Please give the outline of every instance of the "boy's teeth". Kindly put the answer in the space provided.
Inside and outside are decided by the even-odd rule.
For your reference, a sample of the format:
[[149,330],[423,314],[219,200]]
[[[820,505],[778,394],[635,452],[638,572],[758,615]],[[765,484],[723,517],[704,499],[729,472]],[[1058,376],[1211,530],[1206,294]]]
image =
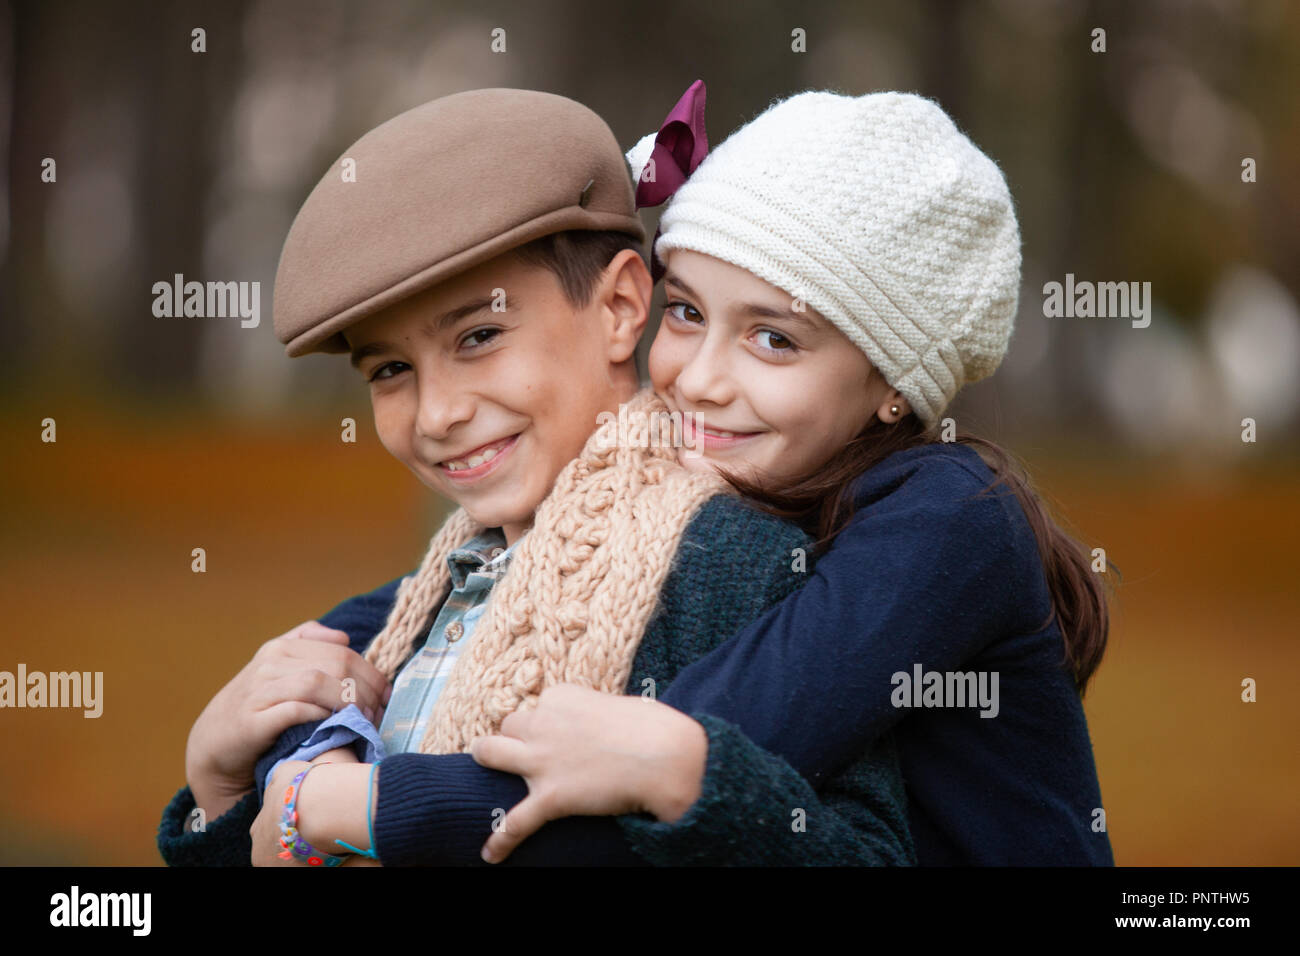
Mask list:
[[462,459],[448,460],[444,466],[450,471],[456,471],[474,468],[494,458],[502,450],[502,445],[496,445],[472,456],[468,460]]

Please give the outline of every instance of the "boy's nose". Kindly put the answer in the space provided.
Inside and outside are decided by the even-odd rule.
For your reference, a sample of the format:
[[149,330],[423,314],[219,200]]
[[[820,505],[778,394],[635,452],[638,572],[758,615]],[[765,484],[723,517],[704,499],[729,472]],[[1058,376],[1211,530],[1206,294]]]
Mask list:
[[445,441],[457,426],[471,420],[474,413],[474,404],[472,397],[462,392],[431,388],[421,389],[415,428],[418,437],[434,441]]

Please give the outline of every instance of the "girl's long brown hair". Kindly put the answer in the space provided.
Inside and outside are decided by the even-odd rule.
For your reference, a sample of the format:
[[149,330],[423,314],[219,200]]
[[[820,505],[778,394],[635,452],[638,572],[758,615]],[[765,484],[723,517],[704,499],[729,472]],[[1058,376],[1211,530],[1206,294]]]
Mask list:
[[[1001,484],[1015,494],[1035,535],[1051,596],[1052,609],[1042,626],[1046,627],[1055,616],[1064,637],[1066,658],[1081,697],[1103,656],[1107,641],[1109,621],[1105,589],[1099,575],[1091,571],[1085,550],[1056,523],[1017,462],[1005,450],[988,440],[958,432],[951,441],[972,446],[992,471],[995,479],[982,493],[990,493]],[[812,471],[787,479],[749,481],[737,475],[723,475],[740,494],[753,499],[766,512],[797,522],[817,538],[816,553],[825,553],[856,512],[852,486],[860,475],[897,452],[938,441],[938,430],[928,430],[914,414],[910,414],[892,425],[875,418],[830,461]]]

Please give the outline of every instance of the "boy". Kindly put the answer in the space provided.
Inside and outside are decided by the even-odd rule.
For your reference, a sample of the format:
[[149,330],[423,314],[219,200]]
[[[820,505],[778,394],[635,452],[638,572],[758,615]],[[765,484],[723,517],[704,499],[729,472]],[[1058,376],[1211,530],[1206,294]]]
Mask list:
[[[157,840],[168,864],[247,862],[250,849],[258,862],[276,862],[273,836],[279,798],[294,775],[316,761],[299,813],[303,839],[330,854],[340,842],[375,853],[384,865],[474,861],[499,812],[525,795],[522,779],[477,766],[465,751],[473,737],[494,732],[506,714],[532,705],[543,688],[567,681],[618,694],[665,687],[686,664],[717,646],[800,583],[787,562],[808,538],[723,493],[717,480],[677,468],[672,448],[646,448],[596,424],[625,406],[642,415],[663,407],[638,385],[633,355],[650,306],[651,281],[639,251],[644,237],[619,148],[604,122],[572,100],[529,91],[479,90],[427,103],[372,130],[343,155],[354,182],[333,171],[318,184],[291,229],[277,273],[275,328],[289,355],[345,351],[368,382],[381,443],[424,482],[460,506],[434,538],[418,572],[360,599],[362,607],[389,607],[381,632],[351,618],[350,643],[386,680],[397,680],[380,732],[388,755],[376,774],[349,749],[361,739],[372,755],[375,735],[349,706],[323,722],[290,727],[257,766],[255,787],[198,833],[184,826],[195,796],[184,787],[168,806]],[[754,831],[764,813],[701,812],[673,838],[686,858],[773,862],[910,862],[901,784],[888,742],[866,754],[819,797],[783,760],[756,747],[726,721],[694,714],[708,736],[688,758],[707,765],[702,794],[663,794],[647,810],[671,819],[693,805],[734,806],[735,793],[763,794],[769,820],[789,820],[789,806],[803,806],[821,825],[795,836],[786,825]],[[571,818],[548,825],[510,858],[512,862],[641,862],[665,842],[633,818]],[[262,786],[270,799],[258,815]]]

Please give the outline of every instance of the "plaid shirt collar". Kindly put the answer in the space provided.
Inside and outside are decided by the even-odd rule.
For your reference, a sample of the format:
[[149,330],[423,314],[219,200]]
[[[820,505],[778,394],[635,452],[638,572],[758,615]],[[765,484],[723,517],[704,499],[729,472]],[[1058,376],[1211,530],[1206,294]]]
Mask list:
[[502,576],[507,570],[514,551],[514,545],[507,549],[505,537],[500,528],[488,528],[481,534],[472,539],[460,548],[455,549],[448,555],[447,560],[453,589],[460,589],[464,586],[469,575],[473,573],[490,574],[494,579]]

